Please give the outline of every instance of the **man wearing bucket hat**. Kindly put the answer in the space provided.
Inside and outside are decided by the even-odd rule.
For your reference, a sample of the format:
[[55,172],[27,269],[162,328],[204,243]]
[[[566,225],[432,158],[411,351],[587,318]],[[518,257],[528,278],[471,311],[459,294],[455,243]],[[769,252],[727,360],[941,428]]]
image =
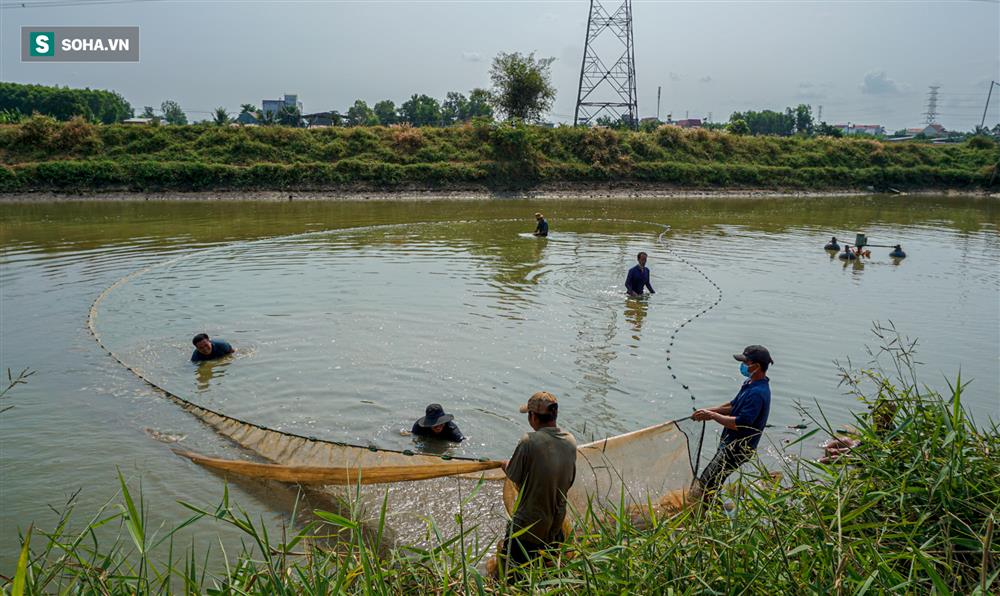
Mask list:
[[759,344],[746,347],[741,354],[734,354],[734,358],[739,361],[741,374],[746,378],[735,398],[726,404],[711,408],[697,410],[692,416],[693,420],[702,421],[713,420],[724,427],[718,452],[702,473],[693,492],[695,496],[700,496],[707,502],[711,501],[728,476],[751,458],[755,452],[768,419],[771,396],[767,371],[773,360],[768,350]]
[[539,211],[535,213],[536,222],[537,222],[535,231],[533,233],[534,236],[543,237],[547,237],[549,228],[548,224],[544,217]]
[[411,431],[412,435],[461,443],[465,438],[453,420],[453,416],[445,413],[441,405],[436,403],[426,406],[425,415],[417,420],[414,424]]
[[528,433],[521,438],[511,458],[503,467],[508,478],[519,489],[519,499],[514,510],[507,535],[498,554],[508,568],[528,562],[565,539],[562,529],[566,513],[566,495],[575,480],[576,441],[572,434],[557,426],[558,408],[557,398],[550,393],[542,391],[532,395],[526,404],[520,407],[520,412],[528,414],[528,422],[534,432]]

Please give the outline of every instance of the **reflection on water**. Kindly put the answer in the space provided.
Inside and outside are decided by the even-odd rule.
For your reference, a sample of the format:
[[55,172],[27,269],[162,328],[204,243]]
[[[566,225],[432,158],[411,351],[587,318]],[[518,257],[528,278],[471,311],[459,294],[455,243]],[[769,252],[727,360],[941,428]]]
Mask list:
[[647,315],[648,309],[646,297],[627,297],[625,303],[625,317],[631,325],[634,332],[631,338],[636,341],[640,341],[640,332],[642,328],[642,324]]
[[208,390],[211,382],[215,377],[221,378],[225,376],[226,370],[234,359],[233,355],[215,360],[192,363],[195,370],[197,392],[204,392]]
[[[232,447],[108,359],[85,330],[84,321],[93,298],[119,278],[146,266],[154,267],[111,294],[98,319],[101,330],[127,361],[180,395],[256,423],[336,440],[406,449],[434,449],[398,434],[428,402],[441,402],[458,416],[469,439],[450,453],[507,458],[526,426],[516,406],[537,389],[552,390],[563,404],[560,422],[583,439],[632,429],[691,412],[685,384],[698,396],[698,407],[730,400],[740,382],[730,354],[753,342],[769,346],[777,362],[771,371],[774,400],[764,457],[781,456],[775,446],[806,431],[785,429],[803,421],[795,404],[814,409],[817,401],[834,425],[846,421],[858,404],[843,396],[832,361],[849,355],[861,366],[872,320],[889,321],[920,342],[923,381],[936,387],[959,372],[972,381],[963,397],[980,420],[1000,419],[1000,212],[994,199],[841,198],[780,200],[550,201],[544,205],[553,227],[549,239],[523,238],[537,208],[527,201],[391,203],[86,203],[5,205],[0,214],[1,367],[39,369],[0,422],[1,523],[5,529],[52,521],[49,508],[83,486],[81,511],[91,511],[116,491],[116,464],[132,479],[142,478],[151,508],[167,520],[186,515],[177,500],[207,505],[221,492],[219,479],[170,453],[171,440],[198,452],[234,456]],[[851,237],[856,231],[902,243],[909,255],[904,264],[876,251],[866,262],[840,263],[821,249],[831,235]],[[223,337],[239,349],[235,359],[190,365],[191,335],[199,330]],[[622,283],[639,250],[649,252],[657,295],[638,300],[625,299]],[[716,301],[715,289],[672,254],[692,261],[726,291],[722,304],[677,333],[668,371],[665,356],[678,325]],[[277,491],[233,484],[234,496],[253,509],[283,511]],[[670,254],[656,243],[659,226],[605,221],[616,217],[669,224]],[[0,542],[0,567],[9,569],[17,555],[15,540]]]

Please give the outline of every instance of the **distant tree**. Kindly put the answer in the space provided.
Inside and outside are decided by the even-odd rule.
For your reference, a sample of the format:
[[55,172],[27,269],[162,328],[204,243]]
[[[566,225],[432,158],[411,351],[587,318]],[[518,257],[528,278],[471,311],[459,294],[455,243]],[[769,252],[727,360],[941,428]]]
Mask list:
[[441,116],[442,124],[446,126],[468,120],[469,105],[469,101],[464,94],[457,92],[448,92],[444,101],[441,106]]
[[491,105],[491,96],[489,91],[481,88],[475,88],[470,91],[467,109],[467,119],[481,118],[493,119],[493,109]]
[[795,132],[795,115],[791,108],[787,108],[784,113],[770,110],[739,112],[733,113],[730,118],[730,124],[741,119],[749,129],[750,134],[757,135],[768,135],[789,136]]
[[526,122],[538,122],[550,108],[557,92],[551,82],[550,67],[555,58],[546,58],[536,59],[533,52],[526,56],[516,53],[499,53],[494,59],[490,72],[493,88],[491,94],[493,108],[508,120],[516,120]]
[[301,126],[302,117],[298,107],[285,105],[280,109],[275,117],[276,123],[286,126],[297,127]]
[[609,115],[603,115],[598,117],[595,121],[596,125],[599,126],[621,130],[633,128],[631,120],[628,114],[621,114],[618,118],[614,118]]
[[141,115],[142,118],[153,119],[159,119],[156,115],[152,106],[144,106],[144,109]]
[[746,121],[741,118],[733,118],[737,115],[735,113],[728,124],[728,129],[730,133],[738,135],[748,135],[752,133]]
[[163,118],[168,124],[175,125],[184,125],[189,123],[186,115],[183,111],[178,103],[172,100],[166,100],[161,105],[161,110],[163,114]]
[[413,94],[410,99],[402,104],[398,110],[399,118],[402,122],[406,122],[414,126],[436,126],[441,124],[441,111],[439,102],[435,99],[423,94],[419,95]]
[[813,133],[814,125],[811,106],[804,104],[800,104],[794,109],[795,127],[796,133],[805,135],[809,135]]
[[0,82],[0,110],[15,111],[23,115],[30,115],[36,113],[49,116],[59,120],[68,120],[78,116],[88,121],[110,124],[131,117],[134,113],[130,104],[118,93],[103,90],[77,89],[39,85]]
[[[838,138],[843,136],[843,131],[839,128],[830,125],[823,121],[814,127],[813,131],[815,135],[823,136],[836,137]],[[905,135],[905,130],[899,135],[900,136]]]
[[388,126],[397,123],[399,119],[396,111],[396,107],[393,101],[389,100],[383,100],[376,103],[372,109],[380,124]]
[[267,126],[274,125],[278,123],[277,112],[273,111],[267,111],[261,110],[257,115],[259,124]]
[[241,105],[241,109],[240,113],[242,114],[246,113],[247,114],[255,115],[258,111],[255,105],[246,103]]
[[217,107],[214,112],[213,117],[213,123],[219,126],[223,126],[229,123],[231,119],[228,113],[224,107]]
[[349,126],[376,126],[380,122],[378,117],[365,101],[358,99],[354,104],[347,112],[347,122]]

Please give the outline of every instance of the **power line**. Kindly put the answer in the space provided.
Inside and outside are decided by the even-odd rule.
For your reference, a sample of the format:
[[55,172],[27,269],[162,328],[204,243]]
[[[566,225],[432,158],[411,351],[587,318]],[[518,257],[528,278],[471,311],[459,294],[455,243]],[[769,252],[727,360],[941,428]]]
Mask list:
[[52,8],[59,8],[83,6],[98,5],[139,3],[161,2],[166,0],[67,0],[63,1],[57,0],[40,0],[32,2],[6,2],[0,3],[0,9]]

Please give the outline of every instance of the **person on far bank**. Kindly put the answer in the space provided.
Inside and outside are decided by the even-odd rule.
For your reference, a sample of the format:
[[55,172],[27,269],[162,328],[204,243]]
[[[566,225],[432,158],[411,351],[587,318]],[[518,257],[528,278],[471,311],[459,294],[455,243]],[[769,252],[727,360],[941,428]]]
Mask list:
[[462,442],[465,438],[453,420],[453,415],[446,414],[441,405],[436,403],[426,406],[425,415],[414,422],[411,432],[412,435],[443,440],[458,443]]
[[535,213],[536,222],[537,222],[535,231],[533,233],[534,236],[541,237],[547,237],[549,228],[548,224],[544,217],[539,211]]
[[217,359],[236,352],[236,349],[232,347],[229,343],[223,340],[211,340],[207,334],[203,333],[199,333],[193,337],[192,342],[195,347],[191,357],[191,362],[199,362]]
[[498,550],[498,559],[503,565],[503,571],[529,562],[565,540],[562,529],[566,514],[566,496],[575,479],[577,450],[574,436],[557,425],[558,407],[557,398],[550,393],[542,391],[532,395],[518,411],[528,414],[528,422],[533,431],[523,436],[518,443],[510,460],[502,465],[505,474],[519,490],[519,501],[513,514],[507,533]]
[[741,374],[746,378],[734,399],[727,403],[716,407],[697,410],[691,417],[697,421],[713,420],[724,427],[718,451],[713,459],[705,468],[692,492],[692,497],[700,497],[706,502],[711,502],[729,475],[752,457],[756,450],[769,416],[771,396],[767,371],[773,360],[768,350],[759,344],[746,347],[741,354],[735,354],[734,358],[739,361]]
[[642,295],[645,288],[649,289],[650,294],[655,294],[655,291],[650,284],[650,271],[646,266],[647,256],[647,252],[639,252],[637,256],[638,264],[629,270],[627,276],[625,283],[629,297],[637,297]]

